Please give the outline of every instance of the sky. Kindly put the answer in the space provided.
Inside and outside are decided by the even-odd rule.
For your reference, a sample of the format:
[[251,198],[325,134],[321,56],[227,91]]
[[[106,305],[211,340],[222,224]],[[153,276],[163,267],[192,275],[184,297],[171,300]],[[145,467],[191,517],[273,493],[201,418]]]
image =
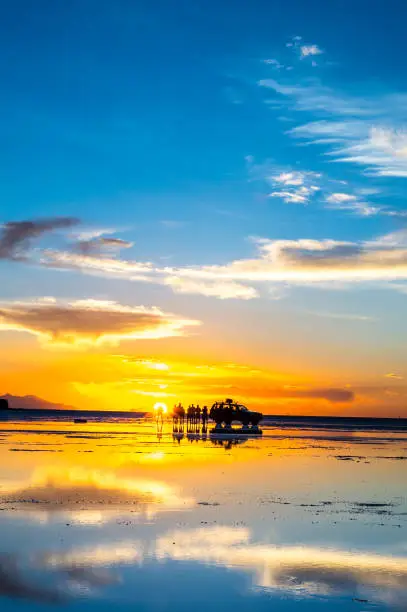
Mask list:
[[77,0],[67,3],[18,0],[0,7],[1,142],[0,149],[0,284],[0,393],[37,395],[51,401],[88,409],[149,410],[155,401],[209,404],[228,396],[271,414],[311,414],[407,417],[407,190],[407,75],[404,67],[406,6],[398,0],[266,1],[159,0],[150,2]]

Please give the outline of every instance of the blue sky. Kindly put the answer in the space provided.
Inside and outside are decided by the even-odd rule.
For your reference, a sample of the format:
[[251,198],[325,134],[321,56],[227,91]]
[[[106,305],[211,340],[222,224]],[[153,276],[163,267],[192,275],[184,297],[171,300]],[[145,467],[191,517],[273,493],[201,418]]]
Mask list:
[[[230,346],[243,358],[245,348],[250,359],[268,362],[268,352],[284,345],[293,364],[315,354],[315,371],[328,361],[334,373],[336,359],[348,373],[369,356],[375,376],[385,376],[388,370],[404,371],[406,330],[403,326],[407,281],[407,76],[404,68],[406,7],[399,1],[226,2],[117,2],[75,1],[68,3],[18,1],[2,8],[0,24],[1,124],[3,138],[0,150],[2,222],[74,217],[71,225],[45,228],[17,245],[19,253],[7,251],[0,262],[4,300],[29,300],[46,295],[58,300],[89,299],[158,308],[203,323],[196,343]],[[237,348],[236,328],[244,345]],[[359,378],[370,376],[363,367]],[[115,245],[110,238],[126,241]]]

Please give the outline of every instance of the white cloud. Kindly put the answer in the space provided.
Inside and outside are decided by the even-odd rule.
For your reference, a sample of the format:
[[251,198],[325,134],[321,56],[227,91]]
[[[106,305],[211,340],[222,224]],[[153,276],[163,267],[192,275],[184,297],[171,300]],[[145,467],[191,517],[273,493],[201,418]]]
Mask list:
[[[308,204],[313,201],[325,202],[327,208],[351,212],[356,215],[366,217],[376,215],[396,216],[400,217],[407,216],[407,212],[394,210],[385,205],[373,203],[365,199],[369,196],[377,196],[381,192],[376,188],[364,187],[355,189],[351,192],[351,186],[344,181],[332,180],[322,173],[288,168],[277,168],[268,161],[262,164],[256,164],[254,158],[249,158],[248,163],[248,169],[251,179],[258,180],[270,185],[274,189],[267,195],[274,198],[279,198],[288,203]],[[348,192],[332,190],[334,189],[344,189],[345,184]]]
[[279,240],[257,239],[256,243],[258,251],[257,256],[251,259],[236,260],[222,266],[206,266],[194,268],[181,268],[168,271],[179,276],[207,279],[215,277],[243,282],[260,282],[317,283],[329,281],[344,282],[357,282],[388,281],[407,278],[407,247],[385,246],[379,241],[363,242],[349,242],[326,239],[322,240],[307,239],[291,240]]
[[[315,172],[291,170],[283,170],[276,173],[267,171],[263,179],[275,189],[268,195],[271,197],[279,197],[287,203],[294,203],[307,204],[313,197],[320,187],[314,183],[320,179],[321,175]],[[260,166],[259,170],[262,171]]]
[[386,247],[407,247],[407,229],[405,228],[385,235],[375,240],[372,244],[374,244]]
[[280,63],[277,59],[266,59],[262,61],[265,64],[273,67],[274,69],[279,70],[283,69],[284,67],[284,65]]
[[274,182],[281,183],[285,185],[294,186],[299,186],[304,184],[307,173],[295,171],[289,172],[283,172],[277,175],[271,177]]
[[323,51],[315,44],[311,44],[313,45],[304,45],[300,46],[300,50],[301,56],[302,58],[310,56],[314,56],[318,55],[323,54]]
[[308,193],[302,193],[299,191],[294,192],[292,191],[275,191],[270,193],[270,197],[278,197],[282,199],[287,203],[301,203],[306,204],[308,201]]
[[71,237],[76,240],[81,241],[85,241],[90,240],[101,237],[107,234],[107,235],[112,234],[117,232],[119,230],[112,228],[108,228],[88,227],[87,229],[83,228],[75,232],[71,232]]
[[327,197],[327,201],[331,203],[341,204],[343,203],[352,202],[357,200],[356,196],[344,193],[334,193]]

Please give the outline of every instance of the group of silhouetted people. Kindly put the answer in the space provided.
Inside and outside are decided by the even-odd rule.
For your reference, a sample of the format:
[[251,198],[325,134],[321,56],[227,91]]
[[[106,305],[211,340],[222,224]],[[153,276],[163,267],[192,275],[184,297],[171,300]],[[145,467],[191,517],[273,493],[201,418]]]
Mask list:
[[186,411],[185,410],[181,403],[177,404],[179,405],[174,406],[173,413],[173,420],[175,424],[183,425],[186,417],[187,424],[196,425],[202,424],[203,427],[205,427],[208,421],[209,414],[207,406],[204,406],[202,409],[199,405],[195,406],[194,404],[190,405]]

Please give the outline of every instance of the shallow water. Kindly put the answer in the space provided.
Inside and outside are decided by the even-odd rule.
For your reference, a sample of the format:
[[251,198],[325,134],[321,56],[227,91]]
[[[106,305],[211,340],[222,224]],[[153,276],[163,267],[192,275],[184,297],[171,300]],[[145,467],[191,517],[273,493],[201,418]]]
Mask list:
[[171,423],[165,423],[161,431],[152,421],[74,423],[41,420],[0,422],[0,602],[2,610],[40,610],[60,606],[71,611],[117,609],[154,610],[272,610],[284,612],[339,611],[405,611],[407,607],[407,500],[406,495],[407,433],[400,431],[353,431],[348,428],[289,429],[265,426],[263,438],[214,440],[208,435],[173,435]]

